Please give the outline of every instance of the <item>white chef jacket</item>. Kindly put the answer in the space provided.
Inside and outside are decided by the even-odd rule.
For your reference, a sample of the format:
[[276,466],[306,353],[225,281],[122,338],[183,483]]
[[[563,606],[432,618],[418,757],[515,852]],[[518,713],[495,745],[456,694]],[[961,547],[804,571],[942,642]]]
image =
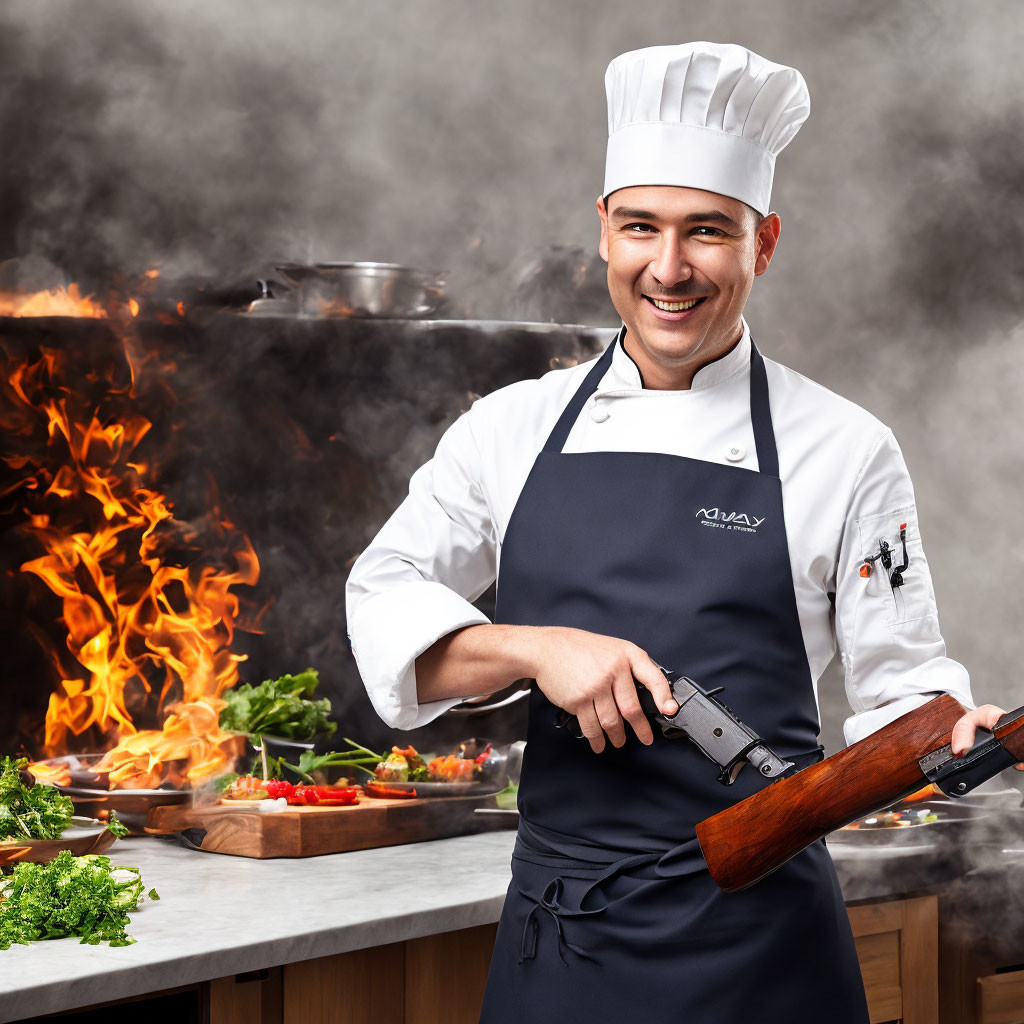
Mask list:
[[[946,656],[930,574],[922,546],[911,479],[892,431],[867,411],[788,368],[764,358],[778,452],[785,520],[799,619],[816,696],[818,680],[838,649],[852,712],[844,727],[847,742],[855,742],[943,691],[974,708],[966,668]],[[506,528],[532,465],[561,413],[593,365],[594,360],[506,386],[478,400],[443,434],[433,458],[412,475],[408,496],[353,565],[345,592],[349,639],[361,676],[378,715],[399,730],[419,728],[461,701],[457,698],[418,703],[414,660],[439,638],[461,627],[490,621],[471,603],[496,580]],[[754,470],[758,468],[750,412],[750,330],[744,318],[741,339],[729,352],[696,372],[689,390],[644,390],[638,368],[623,346],[624,326],[617,332],[611,365],[582,410],[567,439],[563,452],[621,451],[667,453]],[[902,561],[898,530],[904,522],[910,563],[903,586],[894,590],[879,561],[866,579],[859,574],[865,558],[878,552],[881,538],[894,547],[895,565]]]

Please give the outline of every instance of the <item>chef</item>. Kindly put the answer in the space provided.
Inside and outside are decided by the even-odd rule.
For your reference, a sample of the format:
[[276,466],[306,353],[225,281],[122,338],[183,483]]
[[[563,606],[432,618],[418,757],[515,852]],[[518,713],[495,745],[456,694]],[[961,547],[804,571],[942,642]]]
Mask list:
[[[596,202],[609,291],[623,324],[598,359],[505,387],[478,401],[444,433],[433,459],[412,475],[409,495],[353,566],[346,593],[350,643],[370,698],[385,723],[417,729],[465,698],[534,678],[519,796],[521,820],[481,1021],[600,1022],[640,1013],[649,1024],[867,1022],[868,1016],[854,945],[833,864],[819,842],[746,891],[726,895],[710,880],[695,838],[695,823],[761,788],[763,780],[748,770],[729,788],[692,743],[655,736],[637,701],[636,681],[649,689],[664,712],[676,710],[661,665],[724,691],[722,699],[778,752],[803,767],[822,757],[815,684],[838,648],[852,711],[844,732],[852,743],[944,691],[972,708],[967,672],[945,655],[908,472],[893,433],[871,414],[761,354],[742,313],[754,279],[767,271],[780,239],[781,220],[769,207],[775,160],[810,113],[802,74],[736,45],[701,41],[628,52],[611,61],[606,74],[609,132],[604,190]],[[969,748],[976,724],[993,725],[1001,710],[987,705],[962,718],[954,734],[955,752]],[[472,605],[497,577],[494,624]],[[559,708],[578,716],[586,743],[556,725]]]

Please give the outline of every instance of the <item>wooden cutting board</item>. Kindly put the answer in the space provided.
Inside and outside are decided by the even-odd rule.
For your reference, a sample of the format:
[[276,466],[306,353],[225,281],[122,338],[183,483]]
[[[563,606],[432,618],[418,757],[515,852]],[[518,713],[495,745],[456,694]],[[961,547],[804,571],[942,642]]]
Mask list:
[[260,813],[254,804],[221,804],[199,807],[172,805],[152,807],[147,816],[146,833],[186,832],[186,839],[204,851],[257,858],[303,857],[423,841],[512,827],[505,816],[473,814],[477,807],[495,808],[494,794],[456,797],[392,799],[362,797],[355,806],[313,807],[297,806],[275,813]]

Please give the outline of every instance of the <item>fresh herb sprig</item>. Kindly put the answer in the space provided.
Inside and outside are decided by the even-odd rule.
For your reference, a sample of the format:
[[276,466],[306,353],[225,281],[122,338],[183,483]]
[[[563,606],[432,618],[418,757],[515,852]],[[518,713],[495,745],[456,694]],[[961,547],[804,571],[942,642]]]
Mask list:
[[57,839],[71,823],[74,812],[73,800],[52,786],[38,783],[26,787],[21,780],[21,772],[29,762],[27,758],[12,759],[5,756],[0,763],[0,840],[13,839]]
[[284,761],[285,766],[311,783],[313,779],[312,772],[329,767],[349,767],[361,770],[372,776],[374,766],[382,760],[382,755],[374,752],[344,736],[345,742],[349,745],[347,750],[335,751],[320,755],[316,754],[312,751],[303,751],[296,766]]
[[314,781],[312,772],[329,767],[350,767],[360,769],[373,776],[373,769],[367,766],[377,764],[383,757],[348,738],[344,738],[349,749],[317,755],[312,751],[306,750],[301,753],[297,764],[290,763],[282,756],[266,759],[266,770],[264,770],[262,758],[258,757],[254,760],[250,775],[268,780],[284,778],[284,770],[290,771],[310,783]]
[[[286,779],[286,772],[290,772],[311,784],[315,782],[312,772],[330,767],[355,768],[373,777],[373,767],[382,760],[382,755],[374,752],[350,739],[344,738],[349,748],[320,755],[308,750],[301,753],[297,764],[289,763],[283,756],[262,758],[259,754],[254,760],[248,775],[267,781]],[[232,772],[219,777],[213,784],[214,790],[218,795],[224,795],[239,777],[238,773]]]
[[338,725],[328,718],[331,708],[329,698],[311,699],[319,683],[318,671],[311,668],[296,675],[285,675],[273,680],[267,680],[254,687],[246,683],[226,692],[224,696],[227,703],[220,713],[219,724],[224,729],[256,735],[265,734],[286,739],[301,741],[308,740],[320,733],[332,736]]
[[107,829],[118,839],[123,838],[129,835],[129,830],[119,818],[115,810],[111,809],[109,813],[109,819],[106,824]]
[[[129,912],[135,910],[144,898],[144,887],[138,867],[111,866],[109,857],[98,855],[75,856],[65,849],[47,864],[22,863],[15,866],[11,875],[0,880],[0,949],[6,950],[14,943],[26,944],[37,940],[78,935],[82,943],[95,945],[107,940],[113,947],[127,945],[136,941],[126,930],[130,921]],[[149,889],[148,897],[154,901],[160,898],[155,889]]]

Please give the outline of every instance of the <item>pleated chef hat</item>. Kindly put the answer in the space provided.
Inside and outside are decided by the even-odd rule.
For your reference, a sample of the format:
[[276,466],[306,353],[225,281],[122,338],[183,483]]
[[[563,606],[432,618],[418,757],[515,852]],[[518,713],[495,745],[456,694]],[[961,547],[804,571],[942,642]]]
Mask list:
[[768,213],[776,155],[791,141],[809,114],[810,102],[805,80],[797,69],[774,63],[739,45],[700,41],[674,45],[654,46],[625,53],[612,60],[605,73],[609,128],[604,195],[630,185],[675,185],[707,190],[739,199],[764,215]]

